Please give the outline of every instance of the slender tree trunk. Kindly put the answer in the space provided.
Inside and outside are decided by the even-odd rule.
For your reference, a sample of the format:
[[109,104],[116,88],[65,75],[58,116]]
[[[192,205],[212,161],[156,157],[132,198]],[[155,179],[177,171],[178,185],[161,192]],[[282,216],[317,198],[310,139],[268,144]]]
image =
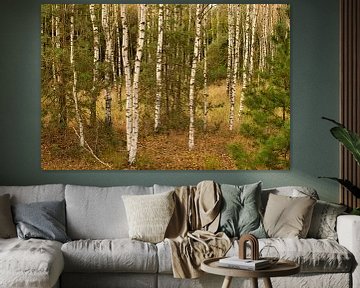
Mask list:
[[105,47],[106,45],[105,54],[105,65],[106,63],[105,72],[105,92],[106,90],[105,99],[105,123],[107,127],[111,127],[112,123],[111,114],[111,103],[112,99],[111,94],[110,75],[110,71],[112,63],[111,59],[112,53],[112,39],[110,31],[109,22],[109,4],[102,4],[102,26],[104,31],[105,37]]
[[141,69],[141,62],[145,37],[146,21],[146,4],[140,4],[140,16],[138,30],[137,48],[136,52],[134,68],[133,86],[132,103],[132,118],[133,116],[132,125],[132,129],[131,142],[129,154],[129,164],[132,165],[134,164],[136,159],[138,138],[139,126],[139,106],[138,102],[140,67]]
[[158,39],[157,43],[156,66],[156,85],[157,87],[155,105],[155,119],[154,128],[155,132],[157,132],[159,128],[160,124],[161,106],[162,90],[162,68],[163,46],[163,33],[164,35],[163,27],[164,17],[163,8],[163,4],[159,4],[158,25]]
[[116,22],[115,26],[116,32],[116,36],[117,52],[118,50],[117,57],[117,71],[118,77],[117,89],[118,101],[120,110],[121,112],[123,108],[122,105],[122,72],[121,68],[122,58],[122,51],[120,35],[119,18],[119,11],[117,5],[115,5],[116,9],[115,11],[116,15]]
[[122,4],[121,7],[122,32],[122,56],[124,72],[125,79],[126,109],[126,126],[127,146],[127,150],[129,153],[131,144],[132,116],[132,99],[131,97],[132,93],[131,88],[132,90],[131,83],[131,72],[129,58],[129,35],[127,19],[127,6],[124,4]]
[[240,55],[239,57],[240,45],[240,19],[241,21],[240,12],[240,5],[239,3],[236,7],[236,23],[234,39],[235,44],[234,57],[231,86],[230,101],[230,107],[229,126],[229,130],[232,131],[233,129],[234,124],[235,104],[237,83],[238,71],[239,63]]
[[98,93],[99,73],[100,50],[100,46],[99,29],[96,17],[95,8],[95,4],[90,4],[89,8],[90,12],[92,26],[93,34],[93,83],[91,91],[92,97],[91,96],[90,113],[90,124],[92,127],[96,127],[96,105]]
[[73,74],[73,80],[72,91],[75,108],[76,117],[79,131],[79,134],[80,146],[83,147],[85,142],[84,140],[83,125],[79,109],[77,93],[77,72],[75,67],[74,46],[74,37],[75,33],[74,24],[74,8],[75,4],[71,4],[70,28],[70,63]]
[[234,43],[234,21],[233,12],[232,10],[233,4],[229,4],[227,5],[228,15],[228,45],[227,66],[227,80],[226,85],[227,95],[230,100],[231,96],[232,74],[233,68],[232,70],[233,63]]
[[251,25],[251,40],[249,48],[250,49],[249,62],[249,70],[248,77],[252,78],[253,74],[254,66],[254,60],[255,52],[254,54],[255,49],[254,45],[255,41],[255,33],[257,21],[257,5],[251,4],[252,8],[250,13]]
[[203,94],[204,99],[203,104],[203,130],[205,131],[207,130],[208,120],[208,98],[209,94],[208,89],[208,72],[207,51],[208,47],[207,38],[207,15],[205,14],[203,19],[204,23],[203,28],[203,69],[204,87],[204,91]]
[[192,150],[194,147],[194,139],[195,129],[194,125],[195,119],[195,109],[194,105],[195,91],[195,80],[197,64],[200,43],[201,29],[201,12],[202,4],[197,4],[196,9],[195,27],[196,27],[193,56],[191,68],[189,88],[189,140],[188,142],[189,150]]
[[243,58],[242,77],[242,86],[240,99],[239,112],[239,118],[240,118],[243,111],[243,107],[244,91],[246,88],[248,79],[249,61],[250,38],[251,33],[250,28],[250,10],[251,4],[246,4],[245,21],[244,42],[244,54]]

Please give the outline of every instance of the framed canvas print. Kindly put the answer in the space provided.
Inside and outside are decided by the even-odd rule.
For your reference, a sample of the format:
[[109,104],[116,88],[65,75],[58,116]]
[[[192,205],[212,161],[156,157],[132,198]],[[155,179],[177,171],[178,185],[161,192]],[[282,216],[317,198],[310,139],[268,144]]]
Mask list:
[[43,170],[277,170],[290,169],[290,6],[286,4],[42,4],[41,9],[41,166]]

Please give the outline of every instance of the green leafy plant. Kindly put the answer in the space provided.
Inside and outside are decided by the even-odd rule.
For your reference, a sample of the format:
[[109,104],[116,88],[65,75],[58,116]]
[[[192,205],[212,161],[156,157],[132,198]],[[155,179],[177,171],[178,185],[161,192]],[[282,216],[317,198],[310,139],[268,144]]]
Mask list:
[[[358,164],[360,166],[360,136],[354,132],[349,130],[342,124],[330,118],[323,117],[321,118],[336,124],[336,126],[330,129],[330,131],[334,138],[335,138],[344,145],[345,148],[349,150]],[[360,198],[360,188],[353,184],[350,180],[333,177],[318,177],[321,178],[325,178],[330,179],[336,181],[342,185],[352,193],[356,198]]]

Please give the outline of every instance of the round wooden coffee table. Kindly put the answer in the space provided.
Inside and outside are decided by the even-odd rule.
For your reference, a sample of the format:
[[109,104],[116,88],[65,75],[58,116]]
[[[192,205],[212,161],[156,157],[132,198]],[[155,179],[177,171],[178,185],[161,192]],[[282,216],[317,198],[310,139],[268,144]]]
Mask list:
[[218,260],[222,258],[212,258],[203,261],[201,265],[201,270],[211,274],[221,275],[225,277],[222,288],[229,288],[233,277],[252,278],[253,288],[258,288],[258,278],[263,278],[264,282],[266,288],[272,288],[270,277],[274,277],[287,276],[299,273],[300,271],[300,266],[294,262],[286,260],[280,260],[269,268],[258,270],[248,270],[233,268],[224,267],[220,266]]

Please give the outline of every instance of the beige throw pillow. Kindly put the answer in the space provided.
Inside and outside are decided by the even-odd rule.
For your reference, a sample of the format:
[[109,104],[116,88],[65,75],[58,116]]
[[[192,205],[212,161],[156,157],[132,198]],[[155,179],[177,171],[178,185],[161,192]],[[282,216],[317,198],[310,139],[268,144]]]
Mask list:
[[10,198],[9,194],[5,194],[5,195],[0,196],[0,238],[12,238],[17,236],[16,231],[15,224],[14,224],[12,215],[11,210]]
[[174,211],[175,203],[173,196],[174,191],[151,195],[126,195],[122,196],[126,212],[129,229],[129,238],[154,243],[161,242],[164,238],[167,227]]
[[310,225],[312,214],[316,200],[310,197],[292,197],[270,194],[269,199],[267,204],[263,221],[264,227],[269,237],[288,238],[298,237],[301,238],[306,238]]

